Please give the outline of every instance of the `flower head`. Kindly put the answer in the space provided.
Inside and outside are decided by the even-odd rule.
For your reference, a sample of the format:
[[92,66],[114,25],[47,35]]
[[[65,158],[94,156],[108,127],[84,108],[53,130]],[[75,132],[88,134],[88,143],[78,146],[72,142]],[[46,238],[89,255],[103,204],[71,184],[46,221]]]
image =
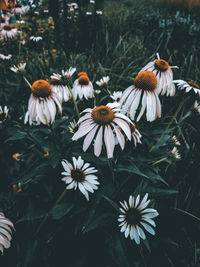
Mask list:
[[131,131],[129,126],[127,122],[132,123],[126,116],[120,113],[121,110],[117,108],[120,104],[116,103],[110,103],[105,106],[103,105],[93,108],[94,109],[89,108],[85,109],[82,113],[86,113],[78,120],[79,127],[78,131],[74,135],[71,140],[77,140],[82,137],[86,135],[83,145],[83,150],[86,151],[91,144],[95,138],[94,145],[94,153],[97,157],[101,154],[103,143],[105,144],[106,149],[107,153],[107,157],[109,158],[113,157],[113,154],[115,146],[115,134],[122,150],[123,150],[125,145],[125,141],[124,134],[131,141]]
[[14,13],[17,15],[21,15],[26,13],[26,11],[24,7],[19,3],[15,4],[15,5],[13,9]]
[[6,249],[10,247],[10,242],[12,238],[11,233],[12,235],[12,229],[14,229],[14,225],[13,224],[9,219],[5,217],[4,213],[0,212],[0,223],[1,227],[0,228],[0,250],[3,256],[4,248],[6,248]]
[[73,77],[71,76],[75,73],[76,69],[77,68],[70,67],[69,69],[65,71],[63,70],[61,71],[63,78],[68,78]]
[[37,42],[43,39],[41,36],[31,36],[30,39],[31,40],[35,42]]
[[149,71],[142,71],[135,77],[134,84],[126,89],[123,93],[123,94],[119,102],[122,106],[124,111],[125,112],[129,114],[131,119],[134,120],[137,111],[139,106],[141,106],[140,112],[137,117],[137,121],[139,121],[146,109],[146,115],[147,121],[154,121],[157,117],[161,117],[161,108],[160,101],[156,92],[155,92],[157,88],[157,80],[156,76],[153,72]]
[[50,81],[52,88],[52,90],[56,93],[58,97],[60,102],[67,102],[71,97],[70,91],[69,90],[67,86],[68,85],[63,84],[63,79],[61,75],[57,74],[54,73],[51,77],[51,81]]
[[194,108],[200,115],[200,105],[196,100],[194,104]]
[[73,165],[66,160],[62,160],[62,164],[65,171],[61,173],[66,177],[62,178],[62,179],[67,185],[66,189],[72,189],[76,190],[78,188],[81,192],[86,198],[88,200],[89,200],[89,196],[88,192],[94,193],[95,192],[93,191],[98,189],[99,182],[97,181],[98,177],[93,174],[97,172],[97,171],[94,167],[90,167],[90,163],[84,163],[84,160],[79,156],[77,160],[74,156],[72,159],[73,159]]
[[21,63],[16,66],[15,65],[9,69],[16,73],[24,71],[26,66],[26,63]]
[[159,54],[157,52],[157,59],[148,63],[145,67],[142,68],[140,72],[145,71],[143,70],[151,71],[155,74],[157,78],[158,84],[156,91],[159,95],[161,92],[161,95],[173,96],[175,93],[175,87],[173,83],[173,75],[172,68],[179,68],[176,66],[170,66],[168,62],[165,60],[160,58]]
[[96,81],[96,84],[101,87],[105,85],[109,82],[110,79],[109,76],[106,76],[102,78],[101,77],[100,81]]
[[9,108],[8,110],[7,106],[3,106],[5,107],[3,109],[1,105],[0,108],[0,124],[1,124],[7,119],[8,115],[8,114]]
[[70,126],[68,127],[70,132],[70,133],[74,134],[78,127],[78,126],[75,120],[74,119],[71,123],[70,121]]
[[11,59],[12,55],[11,54],[3,53],[5,54],[0,54],[0,59],[4,60],[8,60]]
[[16,28],[14,27],[16,26],[10,25],[4,25],[2,29],[1,30],[0,36],[4,39],[14,38],[17,34],[18,32]]
[[25,122],[26,124],[29,119],[29,124],[32,124],[35,120],[39,125],[40,123],[47,124],[53,123],[55,119],[57,108],[56,110],[56,106],[61,114],[62,110],[61,104],[57,95],[52,89],[51,85],[46,81],[44,80],[36,80],[32,85],[31,91],[31,95],[29,99],[28,108],[28,110],[25,116]]
[[173,81],[176,85],[177,83],[178,88],[181,90],[185,90],[186,94],[187,93],[191,91],[198,95],[200,98],[200,86],[196,83],[192,81],[189,81],[187,82],[183,80],[175,80]]
[[140,244],[140,239],[146,240],[145,230],[151,234],[155,236],[155,232],[153,228],[157,225],[155,223],[152,219],[158,216],[158,212],[154,209],[150,208],[146,208],[150,201],[151,200],[147,200],[149,194],[145,194],[144,198],[143,198],[140,203],[140,195],[138,195],[135,199],[133,195],[129,197],[129,201],[120,202],[121,206],[120,210],[121,212],[118,219],[120,230],[122,233],[123,231],[126,239],[129,235],[131,240],[135,240],[136,244]]
[[83,99],[83,96],[86,99],[95,97],[94,96],[94,91],[93,86],[87,74],[83,72],[82,72],[78,74],[78,79],[75,80],[72,91],[75,98],[75,99],[79,96],[80,99]]

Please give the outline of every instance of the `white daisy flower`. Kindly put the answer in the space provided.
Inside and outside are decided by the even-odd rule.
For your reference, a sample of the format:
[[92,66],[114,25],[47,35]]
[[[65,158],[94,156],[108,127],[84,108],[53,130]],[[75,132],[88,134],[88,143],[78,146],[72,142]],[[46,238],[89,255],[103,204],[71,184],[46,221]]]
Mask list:
[[100,10],[96,10],[96,14],[98,15],[102,15],[104,13]]
[[3,256],[4,248],[9,248],[11,244],[10,242],[12,238],[12,230],[14,230],[14,226],[12,222],[7,218],[5,217],[4,213],[0,212],[0,250]]
[[119,102],[122,96],[122,91],[114,91],[112,95],[110,96],[114,101]]
[[[59,100],[62,104],[62,102],[67,102],[71,97],[70,91],[69,90],[67,86],[62,83],[62,75],[60,78],[58,75],[56,79],[56,75],[55,74],[51,76],[51,80],[50,82],[52,89],[57,95],[59,99]],[[52,78],[53,77],[55,78]]]
[[87,74],[80,75],[80,72],[78,75],[78,79],[75,80],[72,91],[75,99],[78,97],[81,99],[85,98],[86,99],[95,97],[94,96],[94,91],[93,86]]
[[2,29],[1,28],[1,32],[0,34],[1,38],[5,39],[10,38],[14,38],[17,34],[18,32],[16,28],[14,27],[16,26],[10,25],[4,25]]
[[122,106],[124,112],[129,114],[131,119],[134,120],[136,113],[136,112],[141,105],[141,107],[140,112],[137,117],[136,121],[139,121],[146,109],[146,117],[147,121],[154,121],[157,117],[161,117],[161,106],[159,98],[157,92],[156,94],[157,84],[157,80],[156,76],[153,72],[149,71],[143,71],[138,74],[134,80],[134,85],[133,85],[129,87],[124,91],[122,96],[119,102]]
[[179,141],[175,135],[171,137],[173,138],[172,139],[174,143],[176,146],[180,146],[181,145]]
[[101,153],[104,142],[108,158],[112,158],[115,146],[115,135],[123,151],[125,145],[125,141],[124,134],[126,135],[129,140],[131,140],[131,130],[128,124],[128,121],[131,125],[133,123],[124,115],[119,112],[122,111],[118,108],[119,104],[115,102],[116,103],[110,103],[106,105],[102,105],[94,108],[93,109],[89,108],[85,109],[82,113],[86,113],[78,120],[79,127],[78,131],[74,135],[71,140],[77,140],[82,137],[86,136],[83,143],[83,150],[86,151],[91,144],[95,138],[94,145],[94,153],[98,158]]
[[16,66],[15,65],[9,69],[16,73],[20,72],[25,70],[26,64],[27,63],[21,63]]
[[8,115],[8,114],[9,108],[8,110],[7,106],[3,106],[5,107],[3,109],[1,105],[0,108],[0,124],[1,124],[7,119]]
[[74,74],[76,70],[76,68],[71,67],[66,71],[62,70],[61,72],[63,77],[65,78],[69,78],[72,77],[73,73]]
[[138,143],[142,144],[141,140],[140,140],[142,136],[138,130],[137,130],[135,125],[134,122],[131,126],[131,133],[132,137],[135,147],[137,146],[137,142]]
[[17,15],[21,15],[26,13],[26,11],[24,7],[19,3],[15,4],[15,7],[13,9],[14,13]]
[[0,54],[0,59],[4,60],[8,60],[11,59],[12,55],[10,54]]
[[196,100],[194,104],[194,108],[200,115],[200,105]]
[[35,42],[37,42],[43,39],[41,36],[31,36],[30,39],[31,40]]
[[145,67],[142,68],[140,72],[143,71],[151,71],[156,75],[158,82],[158,86],[156,91],[159,95],[161,92],[161,95],[173,96],[175,93],[175,86],[173,83],[173,75],[172,68],[179,68],[176,66],[169,66],[169,63],[163,59],[160,59],[160,57],[158,53],[157,54],[157,59],[153,61],[148,63]]
[[79,156],[77,160],[74,156],[72,159],[73,159],[73,165],[66,160],[62,160],[62,165],[65,171],[66,172],[62,172],[62,175],[66,176],[61,180],[63,181],[67,184],[66,189],[72,189],[76,190],[78,188],[82,194],[86,197],[87,200],[89,200],[89,196],[88,192],[93,193],[95,192],[93,191],[98,189],[99,182],[97,181],[98,177],[93,174],[97,172],[97,171],[94,167],[90,167],[90,163],[84,163],[84,160]]
[[109,82],[110,79],[109,76],[104,76],[104,77],[99,80],[101,81],[96,81],[96,84],[101,87],[105,85]]
[[187,92],[191,91],[191,90],[200,97],[200,86],[192,81],[189,81],[187,82],[183,80],[174,80],[173,82],[177,84],[178,88],[181,90],[185,90]]
[[176,148],[178,147],[174,147],[171,152],[175,159],[181,159],[181,156],[178,149]]
[[32,84],[31,95],[29,99],[28,106],[28,110],[25,116],[24,123],[26,123],[29,121],[30,126],[34,121],[38,124],[42,123],[45,124],[51,124],[54,122],[56,114],[57,108],[56,110],[56,106],[61,114],[62,110],[61,104],[57,95],[52,89],[51,85],[46,81],[44,80],[37,80]]
[[77,129],[78,125],[74,119],[71,123],[70,121],[70,126],[68,127],[70,132],[70,133],[74,134],[76,129]]
[[135,240],[136,244],[139,245],[140,243],[140,239],[146,240],[145,230],[152,235],[155,235],[155,231],[154,231],[153,227],[157,226],[153,220],[151,220],[159,215],[157,211],[155,209],[151,208],[146,208],[150,201],[151,200],[147,200],[149,194],[145,194],[144,198],[143,198],[140,203],[140,195],[138,195],[135,199],[134,196],[130,196],[128,202],[125,201],[120,203],[122,207],[120,208],[121,214],[120,214],[118,219],[120,230],[123,234],[123,231],[126,239],[129,235],[131,240]]

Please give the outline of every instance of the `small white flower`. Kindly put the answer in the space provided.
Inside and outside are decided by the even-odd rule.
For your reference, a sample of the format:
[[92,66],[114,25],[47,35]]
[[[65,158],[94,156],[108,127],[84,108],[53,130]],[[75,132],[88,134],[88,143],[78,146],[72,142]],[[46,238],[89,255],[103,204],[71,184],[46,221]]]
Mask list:
[[74,119],[71,123],[70,121],[70,126],[68,127],[70,132],[70,133],[74,134],[75,133],[75,129],[79,126],[78,125]]
[[93,109],[89,108],[85,109],[82,113],[86,113],[78,120],[79,127],[78,131],[74,135],[71,140],[77,140],[82,137],[86,136],[83,143],[83,150],[86,151],[94,139],[94,153],[98,158],[101,153],[103,145],[104,143],[106,150],[108,159],[113,157],[114,150],[116,143],[116,138],[122,150],[123,150],[125,146],[125,141],[124,134],[131,141],[131,131],[130,127],[128,123],[132,124],[128,117],[120,113],[119,104],[116,102],[113,103],[108,103],[106,106],[102,105],[94,108]]
[[41,36],[32,36],[31,35],[30,40],[37,42],[43,39]]
[[67,184],[66,189],[72,189],[76,190],[78,188],[82,194],[86,197],[87,200],[89,200],[89,196],[88,192],[93,193],[95,192],[93,191],[98,189],[99,182],[97,181],[98,177],[93,174],[97,172],[97,171],[94,167],[90,167],[90,163],[84,163],[84,160],[79,156],[77,160],[74,156],[72,159],[73,159],[73,165],[66,160],[62,160],[62,165],[65,171],[61,174],[65,176],[62,180],[63,181]]
[[92,4],[95,4],[95,0],[90,0],[91,5]]
[[172,136],[172,139],[173,141],[176,146],[180,146],[181,145],[176,136],[174,136],[176,135]]
[[63,78],[68,78],[73,77],[71,76],[75,73],[76,69],[77,68],[70,67],[69,69],[65,71],[63,70],[61,71]]
[[173,82],[177,84],[178,88],[181,90],[185,90],[186,93],[190,92],[191,90],[200,97],[200,86],[192,81],[189,81],[187,82],[183,80],[174,80]]
[[122,91],[114,91],[112,95],[110,96],[114,101],[119,102],[119,101],[122,96]]
[[181,159],[181,156],[178,149],[176,148],[178,147],[174,147],[171,152],[175,159]]
[[200,105],[196,100],[194,104],[194,108],[200,115]]
[[0,124],[1,124],[7,119],[8,115],[8,114],[9,108],[8,110],[7,106],[3,106],[5,107],[3,109],[1,105],[0,108]]
[[104,13],[100,10],[96,10],[96,14],[101,15]]
[[87,11],[86,14],[87,16],[90,15],[88,16],[92,15],[92,12]]
[[0,54],[0,58],[4,60],[8,60],[11,59],[12,55],[10,54]]
[[147,192],[144,197],[140,203],[140,195],[138,195],[135,199],[133,195],[129,197],[129,201],[120,202],[121,206],[120,210],[121,214],[119,215],[118,219],[120,230],[123,234],[123,231],[126,239],[129,235],[131,240],[135,240],[136,244],[139,245],[140,243],[140,239],[146,240],[145,230],[152,235],[155,235],[155,231],[154,231],[153,227],[157,226],[153,220],[151,220],[159,215],[157,211],[158,210],[156,210],[152,208],[146,208],[150,201],[151,200],[147,200],[148,196]]
[[86,98],[84,99],[93,98],[94,96],[94,89],[92,84],[87,74],[80,74],[79,72],[78,77],[78,79],[76,79],[73,85],[73,89],[72,90],[75,100],[78,96],[81,99]]
[[104,76],[104,77],[99,80],[101,81],[96,81],[96,84],[101,87],[105,85],[109,82],[110,79],[109,76]]
[[19,24],[24,24],[26,22],[23,20],[17,20],[16,23]]
[[21,63],[16,66],[15,65],[9,69],[16,73],[20,72],[25,70],[26,64],[27,63]]
[[46,9],[42,11],[45,13],[49,13],[49,10]]
[[12,235],[12,230],[14,229],[14,225],[13,224],[9,219],[5,217],[4,213],[0,212],[0,244],[0,250],[3,256],[4,248],[9,248],[11,244],[10,243],[10,242],[12,238],[11,233]]

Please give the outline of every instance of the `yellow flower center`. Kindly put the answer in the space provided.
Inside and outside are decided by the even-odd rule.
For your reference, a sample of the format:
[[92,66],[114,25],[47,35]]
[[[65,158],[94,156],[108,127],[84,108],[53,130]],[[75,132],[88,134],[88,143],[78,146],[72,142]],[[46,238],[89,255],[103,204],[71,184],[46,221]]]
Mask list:
[[88,77],[89,76],[83,75],[82,75],[78,77],[78,81],[79,85],[88,85],[90,81]]
[[157,87],[157,80],[156,76],[153,72],[149,71],[141,71],[136,77],[134,81],[134,84],[136,88],[147,91],[152,91],[156,89]]
[[192,81],[188,81],[187,83],[193,87],[197,88],[195,89],[200,89],[200,86]]
[[43,98],[48,97],[51,93],[51,86],[47,81],[43,80],[39,80],[35,81],[32,85],[32,89],[31,90],[33,94],[35,97],[39,97]]
[[156,69],[162,72],[165,72],[169,67],[169,66],[168,62],[162,59],[157,59],[159,60],[156,60],[154,65]]
[[114,118],[114,113],[112,109],[106,106],[102,105],[101,106],[94,108],[92,112],[92,116],[93,120],[98,124],[103,125],[111,124],[109,123],[112,122]]

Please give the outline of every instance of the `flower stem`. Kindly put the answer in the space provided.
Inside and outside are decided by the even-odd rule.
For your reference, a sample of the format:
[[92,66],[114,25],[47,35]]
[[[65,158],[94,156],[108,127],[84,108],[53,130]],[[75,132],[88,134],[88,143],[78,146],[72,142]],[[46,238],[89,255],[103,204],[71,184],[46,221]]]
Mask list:
[[75,99],[72,91],[70,87],[68,87],[68,91],[69,90],[72,97],[73,102],[78,116],[78,118],[80,118],[80,114],[77,103]]
[[28,80],[27,80],[25,76],[23,76],[24,81],[27,83],[31,90],[32,87]]

